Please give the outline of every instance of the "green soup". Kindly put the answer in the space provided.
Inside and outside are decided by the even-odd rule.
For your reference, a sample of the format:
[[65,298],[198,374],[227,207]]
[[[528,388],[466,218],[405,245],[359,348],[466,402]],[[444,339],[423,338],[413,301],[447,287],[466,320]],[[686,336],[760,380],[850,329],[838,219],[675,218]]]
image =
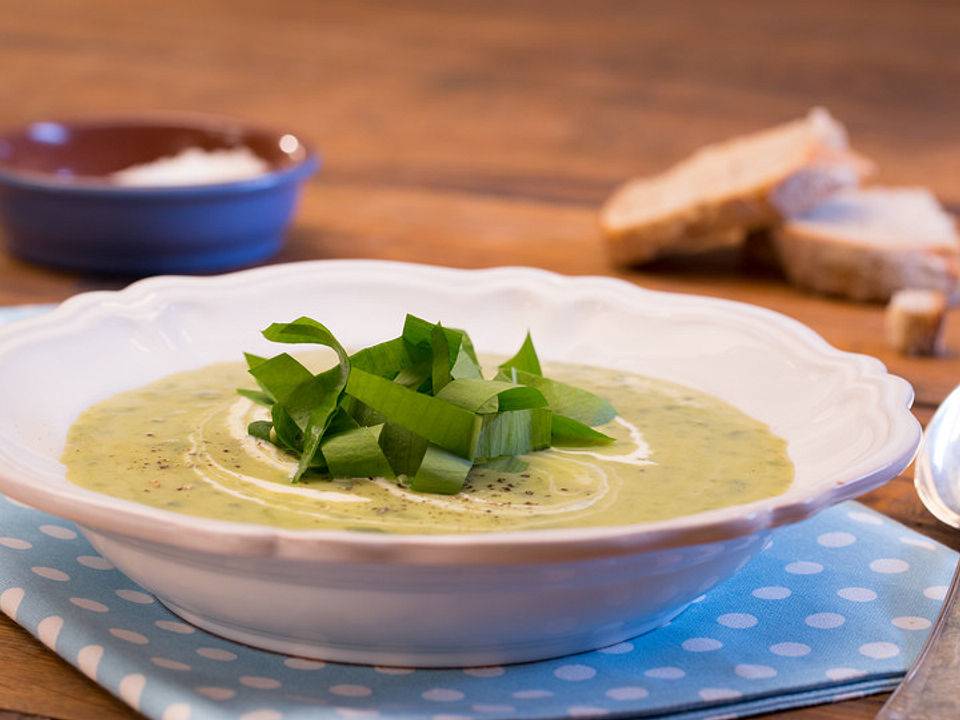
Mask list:
[[475,467],[460,494],[450,496],[411,492],[394,479],[335,480],[309,476],[296,485],[288,481],[297,461],[245,432],[249,422],[266,417],[264,409],[237,395],[234,389],[252,385],[244,365],[229,363],[178,373],[134,391],[122,393],[87,409],[71,427],[62,459],[70,482],[99,492],[180,513],[296,529],[344,529],[397,533],[454,533],[622,525],[660,520],[760,499],[782,493],[794,478],[785,443],[764,425],[719,399],[684,387],[630,373],[572,365],[547,365],[547,375],[604,396],[618,409],[619,417],[600,429],[617,440],[603,448],[553,449],[522,456],[528,467],[519,472]]

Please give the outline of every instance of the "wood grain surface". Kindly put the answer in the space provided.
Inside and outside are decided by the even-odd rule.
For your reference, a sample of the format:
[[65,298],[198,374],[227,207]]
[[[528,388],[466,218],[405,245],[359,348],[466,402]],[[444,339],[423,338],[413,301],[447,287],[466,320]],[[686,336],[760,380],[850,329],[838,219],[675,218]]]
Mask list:
[[[797,117],[816,105],[826,106],[848,126],[855,147],[878,163],[878,183],[924,185],[950,207],[960,211],[960,6],[955,1],[847,0],[771,3],[758,0],[632,1],[519,0],[511,3],[429,1],[404,2],[200,0],[145,3],[0,0],[0,127],[46,119],[173,110],[222,114],[294,131],[313,142],[323,154],[324,169],[308,186],[286,246],[274,262],[322,258],[385,258],[461,267],[531,265],[565,273],[617,276],[646,287],[737,299],[775,309],[808,324],[841,349],[874,355],[916,387],[916,413],[923,423],[960,378],[960,318],[950,315],[942,357],[909,359],[889,351],[882,336],[883,308],[812,296],[793,289],[776,271],[752,265],[732,251],[626,271],[609,266],[597,230],[597,206],[619,182],[633,175],[661,170],[702,144]],[[32,715],[69,720],[102,720],[137,715],[62,662],[10,621],[0,617],[0,720],[20,720]],[[135,278],[83,276],[46,269],[0,253],[0,304],[55,302],[84,290],[120,288]],[[909,472],[863,498],[869,505],[942,542],[960,549],[960,536],[940,527],[916,499]],[[881,695],[776,714],[796,720],[872,718],[885,698]]]

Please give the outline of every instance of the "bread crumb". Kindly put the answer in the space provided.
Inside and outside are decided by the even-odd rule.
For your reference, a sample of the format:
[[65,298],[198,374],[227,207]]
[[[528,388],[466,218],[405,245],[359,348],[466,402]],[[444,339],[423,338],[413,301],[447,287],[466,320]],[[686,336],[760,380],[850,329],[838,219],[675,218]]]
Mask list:
[[902,354],[920,356],[933,356],[942,353],[942,340],[944,321],[948,305],[946,293],[940,291],[912,288],[897,291],[892,296],[885,313],[885,326],[887,342],[894,349]]

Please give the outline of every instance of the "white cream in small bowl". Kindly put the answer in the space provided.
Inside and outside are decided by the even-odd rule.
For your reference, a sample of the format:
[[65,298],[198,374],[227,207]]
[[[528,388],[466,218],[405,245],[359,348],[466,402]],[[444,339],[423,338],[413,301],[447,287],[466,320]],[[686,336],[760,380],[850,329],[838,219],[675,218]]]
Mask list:
[[[161,277],[136,283],[123,291],[76,296],[48,315],[0,331],[0,492],[76,522],[98,551],[183,618],[225,637],[279,652],[346,662],[423,666],[483,665],[541,659],[613,644],[660,626],[748,563],[779,525],[795,522],[885,483],[909,465],[919,443],[921,428],[909,410],[913,390],[873,358],[837,351],[805,326],[768,310],[722,300],[647,291],[621,281],[602,278],[570,278],[523,267],[470,271],[375,261],[317,261],[201,278]],[[271,322],[316,314],[347,347],[362,347],[394,335],[406,312],[468,329],[476,345],[489,353],[508,354],[529,328],[544,359],[627,369],[697,388],[732,403],[785,438],[796,470],[794,483],[782,494],[752,503],[661,521],[617,527],[406,536],[352,531],[301,531],[185,516],[91,492],[67,482],[60,460],[68,428],[82,410],[97,401],[180,370],[236,359],[243,350],[268,356],[276,351],[258,332]]]
[[130,166],[110,174],[109,179],[117,185],[133,187],[157,187],[214,184],[254,178],[270,170],[270,164],[246,146],[227,149],[205,150],[201,148],[187,148],[174,155],[165,156],[150,162]]

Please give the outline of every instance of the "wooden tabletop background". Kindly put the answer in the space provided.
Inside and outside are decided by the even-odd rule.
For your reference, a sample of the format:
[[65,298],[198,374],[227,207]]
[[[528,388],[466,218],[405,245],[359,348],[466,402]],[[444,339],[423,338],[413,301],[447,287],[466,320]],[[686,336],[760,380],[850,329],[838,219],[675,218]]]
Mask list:
[[[705,143],[798,117],[814,105],[824,105],[847,125],[855,146],[879,165],[878,183],[927,186],[954,210],[960,210],[960,9],[956,0],[813,0],[808,2],[563,0],[370,2],[303,0],[201,0],[149,3],[0,0],[0,128],[46,119],[173,110],[222,114],[297,132],[321,149],[325,168],[309,183],[285,248],[275,261],[323,258],[388,258],[462,267],[531,265],[569,274],[616,275],[646,287],[734,298],[772,308],[805,322],[842,349],[875,355],[916,387],[916,413],[923,423],[960,378],[960,319],[949,317],[943,357],[905,358],[886,348],[882,330],[883,308],[812,296],[792,288],[775,272],[745,265],[733,252],[661,263],[634,271],[615,270],[606,259],[597,229],[597,206],[620,181],[637,174],[656,172]],[[3,617],[0,621],[0,720],[17,720],[31,714],[69,720],[104,720],[137,717]],[[84,290],[121,287],[133,279],[73,275],[34,266],[0,253],[0,304],[56,302]],[[867,504],[957,549],[960,537],[940,527],[916,500],[909,473],[862,498]],[[885,698],[881,695],[778,714],[795,720],[872,718]]]

